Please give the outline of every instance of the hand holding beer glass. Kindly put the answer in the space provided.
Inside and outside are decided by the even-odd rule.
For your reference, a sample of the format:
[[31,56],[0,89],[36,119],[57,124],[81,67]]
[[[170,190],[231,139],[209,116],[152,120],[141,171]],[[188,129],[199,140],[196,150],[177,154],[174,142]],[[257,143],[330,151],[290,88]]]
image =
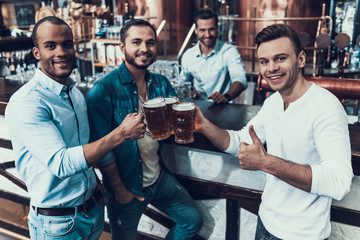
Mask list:
[[175,142],[182,144],[186,144],[190,143],[194,141],[194,137],[193,135],[194,131],[195,113],[195,105],[192,103],[178,103],[178,100],[175,98],[162,98],[158,97],[160,98],[151,99],[144,102],[144,111],[148,129],[150,134],[153,139],[158,140],[163,140],[167,138],[172,134],[175,134]]
[[175,142],[182,144],[186,144],[191,143],[194,141],[194,137],[193,132],[194,134],[195,120],[195,104],[189,102],[187,103],[181,103],[172,105],[174,117],[175,140]]
[[166,103],[164,98],[153,98],[155,99],[151,99],[144,102],[144,111],[148,129],[150,133],[152,138],[156,140],[163,140],[169,137],[170,135],[168,125],[168,120],[166,117]]

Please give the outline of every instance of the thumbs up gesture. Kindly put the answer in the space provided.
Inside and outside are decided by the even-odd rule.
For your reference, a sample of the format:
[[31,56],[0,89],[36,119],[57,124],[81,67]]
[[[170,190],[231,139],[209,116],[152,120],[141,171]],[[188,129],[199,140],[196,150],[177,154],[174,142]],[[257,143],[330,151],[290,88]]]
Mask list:
[[240,168],[248,170],[261,170],[262,166],[265,162],[265,158],[267,154],[267,153],[264,148],[262,143],[256,134],[252,125],[249,128],[249,133],[251,137],[253,143],[252,144],[248,144],[244,142],[243,141],[240,145],[240,150],[238,156],[240,167]]

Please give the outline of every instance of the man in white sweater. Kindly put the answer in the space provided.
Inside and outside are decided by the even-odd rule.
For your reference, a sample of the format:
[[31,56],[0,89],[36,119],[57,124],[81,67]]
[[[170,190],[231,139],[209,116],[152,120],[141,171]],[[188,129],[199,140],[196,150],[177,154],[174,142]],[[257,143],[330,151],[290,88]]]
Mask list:
[[[278,239],[301,240],[313,240],[326,239],[330,234],[331,229],[330,220],[330,210],[332,198],[339,200],[349,191],[353,174],[351,163],[351,153],[347,117],[343,107],[336,97],[328,91],[314,84],[307,81],[303,78],[301,69],[305,66],[306,56],[302,50],[298,36],[292,28],[283,24],[276,24],[264,28],[256,37],[257,51],[261,75],[275,92],[266,100],[257,115],[241,131],[234,131],[221,129],[214,125],[203,116],[201,112],[197,107],[196,130],[204,135],[216,146],[226,152],[238,156],[241,169],[254,170],[260,170],[266,172],[266,184],[262,197],[255,240],[274,240]],[[265,142],[267,148],[262,147]]]

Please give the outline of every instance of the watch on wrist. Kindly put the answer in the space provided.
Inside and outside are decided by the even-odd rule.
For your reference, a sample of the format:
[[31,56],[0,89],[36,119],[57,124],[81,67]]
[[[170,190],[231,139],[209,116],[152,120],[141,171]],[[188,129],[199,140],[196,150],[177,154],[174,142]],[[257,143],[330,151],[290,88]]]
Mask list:
[[229,102],[231,100],[231,96],[227,93],[223,95],[225,96],[224,97],[228,99]]

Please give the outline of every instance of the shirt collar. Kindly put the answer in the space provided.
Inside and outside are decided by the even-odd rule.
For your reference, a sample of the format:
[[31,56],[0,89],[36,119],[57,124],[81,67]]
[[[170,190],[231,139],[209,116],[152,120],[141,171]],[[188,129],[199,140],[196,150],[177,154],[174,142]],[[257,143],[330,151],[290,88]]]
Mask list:
[[[43,87],[53,92],[58,95],[61,95],[64,91],[66,94],[67,90],[67,86],[64,85],[54,80],[48,76],[41,70],[38,68],[35,73],[34,78],[38,79],[40,80],[38,80],[42,87]],[[75,81],[69,77],[69,91],[71,91],[75,84]]]
[[[208,57],[213,55],[220,50],[220,42],[217,38],[216,41],[215,45],[213,49],[208,56],[205,57]],[[203,56],[201,51],[200,48],[200,41],[198,41],[196,47],[197,45],[196,50],[196,57],[201,57]]]
[[[118,69],[118,72],[120,77],[120,81],[123,83],[130,83],[135,82],[133,78],[127,68],[125,64],[125,62],[123,62]],[[148,72],[150,71],[146,71],[145,78],[146,82],[151,83],[152,81],[152,75]]]

